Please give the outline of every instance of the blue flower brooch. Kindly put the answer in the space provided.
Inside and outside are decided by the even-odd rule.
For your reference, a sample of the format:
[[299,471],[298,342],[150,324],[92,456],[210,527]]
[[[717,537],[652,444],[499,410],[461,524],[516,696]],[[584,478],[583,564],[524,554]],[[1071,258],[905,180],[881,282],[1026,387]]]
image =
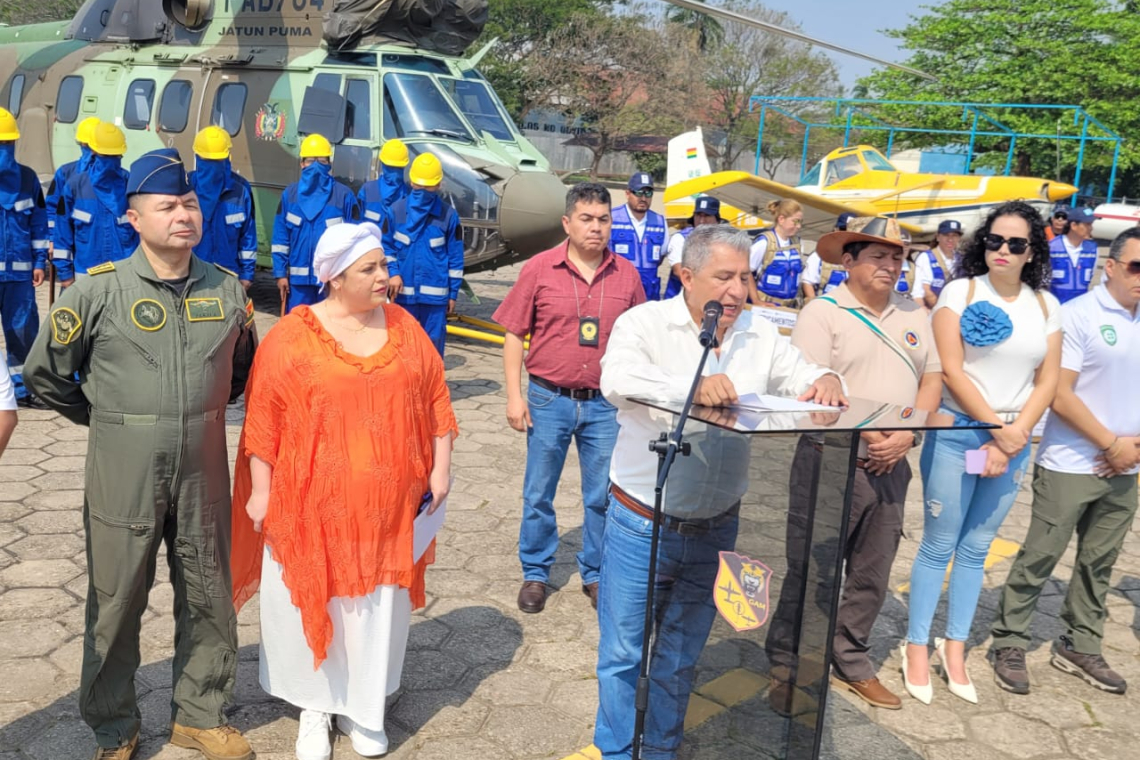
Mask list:
[[1012,322],[1005,311],[986,301],[980,301],[969,305],[963,312],[960,319],[960,329],[963,340],[971,346],[980,347],[990,346],[1005,340],[1012,334]]

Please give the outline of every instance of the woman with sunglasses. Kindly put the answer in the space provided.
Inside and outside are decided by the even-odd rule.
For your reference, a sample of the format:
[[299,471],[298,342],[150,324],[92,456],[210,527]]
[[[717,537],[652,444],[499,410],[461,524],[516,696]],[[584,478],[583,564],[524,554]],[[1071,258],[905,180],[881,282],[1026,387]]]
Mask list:
[[1061,339],[1059,301],[1048,292],[1050,261],[1043,223],[1037,212],[1025,202],[1015,201],[997,207],[963,247],[955,279],[944,287],[933,312],[933,329],[944,377],[942,412],[954,415],[957,424],[983,423],[1001,426],[992,430],[934,430],[927,435],[920,461],[924,492],[924,533],[911,574],[910,611],[907,641],[901,649],[905,689],[918,700],[928,705],[933,697],[927,648],[932,620],[939,601],[948,564],[954,560],[949,584],[946,638],[934,640],[952,694],[976,704],[977,694],[965,670],[965,649],[983,581],[983,564],[991,543],[1013,503],[1028,465],[1030,432],[1053,400],[1060,372]]

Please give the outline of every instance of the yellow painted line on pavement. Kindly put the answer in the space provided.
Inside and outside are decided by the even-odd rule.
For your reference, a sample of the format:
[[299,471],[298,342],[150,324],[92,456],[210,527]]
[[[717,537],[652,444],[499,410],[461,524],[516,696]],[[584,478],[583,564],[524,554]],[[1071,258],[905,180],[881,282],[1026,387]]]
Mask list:
[[[999,538],[995,538],[984,562],[984,569],[989,570],[996,564],[1014,558],[1021,547],[1019,543]],[[896,589],[898,593],[907,593],[910,588],[909,581],[901,584]],[[953,565],[952,561],[947,568],[943,589],[946,588]]]

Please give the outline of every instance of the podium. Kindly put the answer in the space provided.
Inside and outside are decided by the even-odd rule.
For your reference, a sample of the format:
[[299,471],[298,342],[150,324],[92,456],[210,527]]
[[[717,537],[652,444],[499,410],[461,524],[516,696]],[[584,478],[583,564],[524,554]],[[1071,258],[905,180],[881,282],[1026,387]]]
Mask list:
[[[714,603],[717,613],[694,675],[685,728],[686,756],[709,760],[756,758],[776,760],[816,760],[823,744],[833,641],[847,546],[847,530],[863,431],[931,430],[957,428],[953,416],[853,398],[849,407],[837,412],[755,412],[693,406],[683,437],[691,452],[675,459],[663,493],[662,514],[673,520],[708,520],[737,511],[736,544],[719,553],[720,563],[704,604]],[[630,397],[629,401],[644,406],[662,433],[672,431],[683,405]],[[651,716],[655,703],[651,687],[647,714]]]

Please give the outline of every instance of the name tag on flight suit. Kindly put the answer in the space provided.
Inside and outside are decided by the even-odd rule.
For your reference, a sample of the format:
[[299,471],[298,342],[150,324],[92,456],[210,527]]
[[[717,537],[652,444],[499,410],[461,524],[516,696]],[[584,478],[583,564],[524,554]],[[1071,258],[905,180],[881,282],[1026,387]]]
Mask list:
[[188,322],[206,321],[220,321],[224,319],[224,312],[220,298],[213,297],[209,298],[189,298],[185,301]]

